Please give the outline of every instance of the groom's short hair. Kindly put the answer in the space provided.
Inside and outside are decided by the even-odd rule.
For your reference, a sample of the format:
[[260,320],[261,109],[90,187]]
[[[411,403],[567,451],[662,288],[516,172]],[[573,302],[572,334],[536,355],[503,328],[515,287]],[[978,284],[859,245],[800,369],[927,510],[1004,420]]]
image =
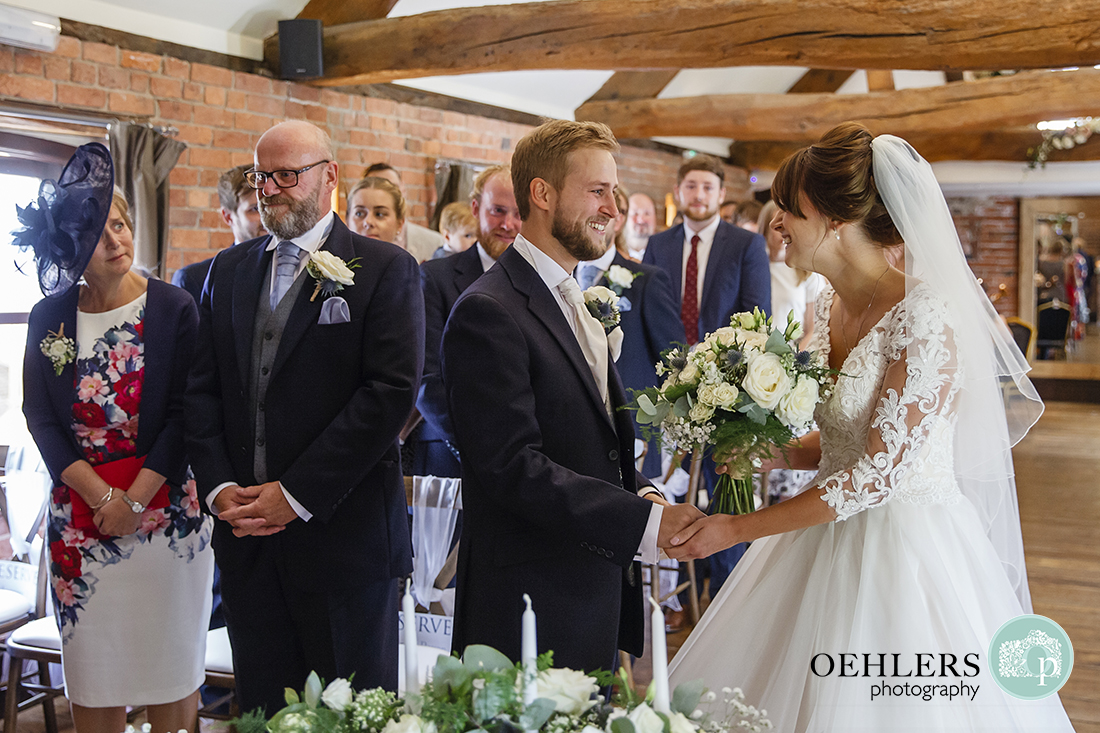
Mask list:
[[591,148],[617,153],[620,147],[610,128],[602,123],[585,121],[553,120],[541,125],[519,141],[513,154],[511,162],[513,186],[520,219],[526,221],[530,212],[530,184],[536,178],[542,178],[556,190],[561,190],[568,171],[568,155],[577,150]]

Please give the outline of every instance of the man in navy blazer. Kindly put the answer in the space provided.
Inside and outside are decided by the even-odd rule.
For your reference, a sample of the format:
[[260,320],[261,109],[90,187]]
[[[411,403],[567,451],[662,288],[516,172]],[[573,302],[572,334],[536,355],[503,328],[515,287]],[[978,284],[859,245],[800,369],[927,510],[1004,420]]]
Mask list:
[[[629,390],[639,390],[658,386],[660,382],[655,367],[664,351],[685,340],[677,302],[668,277],[660,268],[635,262],[623,256],[624,242],[620,248],[628,203],[628,195],[620,188],[615,193],[619,214],[605,232],[606,252],[598,259],[581,263],[577,269],[577,278],[582,290],[594,284],[602,285],[615,291],[620,297],[620,327],[623,333],[621,352],[615,362],[625,388]],[[658,440],[648,441],[642,474],[649,478],[658,478],[661,474],[662,463]],[[635,420],[635,434],[640,440],[645,438]]]
[[634,431],[629,416],[619,409],[626,399],[610,356],[604,328],[586,309],[571,273],[581,259],[591,259],[603,252],[604,231],[617,212],[613,194],[617,179],[613,152],[619,147],[605,124],[558,120],[540,126],[518,143],[512,159],[512,177],[522,224],[520,235],[493,267],[459,296],[443,336],[443,376],[463,469],[464,527],[458,562],[454,639],[456,650],[472,643],[493,645],[514,660],[520,659],[523,594],[529,594],[537,612],[538,651],[554,650],[556,664],[579,670],[612,669],[619,649],[641,654],[645,619],[636,554],[651,562],[677,531],[702,515],[690,505],[668,507],[654,490],[649,501],[639,496],[633,462]]
[[[768,254],[764,238],[720,220],[719,209],[726,196],[724,166],[718,159],[705,155],[697,155],[684,163],[679,170],[675,193],[685,222],[650,238],[643,261],[661,268],[670,276],[680,309],[688,344],[693,345],[720,327],[729,326],[731,314],[759,309],[771,314],[771,284]],[[741,544],[715,554],[709,560],[711,569],[710,594],[713,599],[747,545]],[[708,458],[702,465],[708,493],[712,494],[717,481],[713,462]]]
[[[220,216],[229,227],[233,234],[235,244],[251,240],[264,235],[264,230],[259,214],[257,191],[250,186],[245,179],[245,172],[251,168],[251,164],[242,164],[223,172],[218,179],[217,189],[220,205]],[[204,283],[214,258],[210,258],[181,268],[175,271],[172,278],[172,284],[182,288],[192,295],[196,303],[199,301]]]
[[419,434],[413,464],[413,475],[461,477],[461,469],[442,380],[440,355],[444,326],[458,297],[493,264],[512,243],[520,227],[509,166],[494,165],[486,168],[475,178],[470,207],[478,222],[478,241],[476,245],[451,256],[424,262],[421,266],[421,280],[425,304],[425,363],[417,404],[424,423]]
[[[188,445],[202,501],[218,518],[213,541],[222,576],[223,603],[233,649],[237,690],[243,710],[265,707],[269,714],[284,705],[283,688],[299,688],[311,670],[328,679],[355,674],[356,686],[396,689],[398,646],[398,579],[411,571],[411,548],[397,437],[412,408],[423,364],[423,305],[415,259],[396,246],[352,234],[329,207],[339,176],[328,135],[307,122],[286,122],[269,129],[258,142],[250,182],[259,187],[261,216],[272,235],[227,249],[215,258],[200,303],[200,326],[195,364],[188,384]],[[354,266],[351,282],[338,289],[332,257]]]

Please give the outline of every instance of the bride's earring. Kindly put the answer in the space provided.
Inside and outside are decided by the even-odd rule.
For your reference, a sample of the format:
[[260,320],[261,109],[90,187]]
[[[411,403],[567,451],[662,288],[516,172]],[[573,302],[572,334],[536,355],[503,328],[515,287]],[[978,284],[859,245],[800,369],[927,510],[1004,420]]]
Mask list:
[[840,240],[840,237],[838,229],[834,227],[834,234],[837,240]]

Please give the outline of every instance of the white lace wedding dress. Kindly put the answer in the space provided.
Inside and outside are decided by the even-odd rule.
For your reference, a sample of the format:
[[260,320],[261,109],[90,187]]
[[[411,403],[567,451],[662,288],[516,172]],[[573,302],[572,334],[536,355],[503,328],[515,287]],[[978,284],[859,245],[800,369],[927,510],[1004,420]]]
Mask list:
[[[670,667],[672,684],[702,678],[711,690],[742,687],[747,702],[764,708],[778,731],[817,733],[967,731],[1052,733],[1073,730],[1057,696],[1030,703],[1003,694],[987,672],[987,649],[993,635],[1004,622],[1024,612],[971,503],[960,492],[953,473],[954,402],[963,365],[957,365],[946,306],[925,286],[917,284],[856,346],[845,361],[833,395],[816,410],[823,450],[818,481],[839,520],[755,541]],[[830,288],[817,299],[814,349],[829,350]],[[965,684],[977,693],[945,701],[939,687]],[[931,660],[932,676],[917,677],[918,652]],[[872,697],[873,687],[885,683],[902,694]],[[904,693],[908,688],[934,686],[930,699]],[[840,676],[841,652],[847,656],[847,676]],[[879,677],[879,655],[885,654],[885,677]]]

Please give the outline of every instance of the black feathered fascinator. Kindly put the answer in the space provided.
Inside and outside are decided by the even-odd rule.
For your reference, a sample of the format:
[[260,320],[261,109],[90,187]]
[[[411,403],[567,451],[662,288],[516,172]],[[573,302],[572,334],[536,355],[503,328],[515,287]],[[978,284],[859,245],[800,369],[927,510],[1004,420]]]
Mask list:
[[33,249],[40,289],[47,298],[60,297],[79,281],[99,241],[108,219],[114,188],[113,164],[108,149],[100,143],[88,143],[78,148],[66,165],[58,181],[42,180],[38,198],[26,207],[16,207],[18,218],[23,228],[13,233],[15,245],[25,250]]

